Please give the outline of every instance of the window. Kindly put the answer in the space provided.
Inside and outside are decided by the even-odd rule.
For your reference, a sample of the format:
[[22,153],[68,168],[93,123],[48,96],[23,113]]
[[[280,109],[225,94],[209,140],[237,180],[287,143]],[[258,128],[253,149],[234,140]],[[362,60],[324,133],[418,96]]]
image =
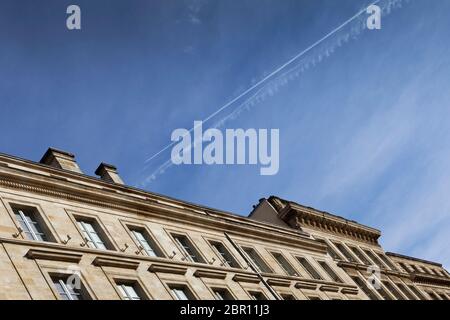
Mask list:
[[249,258],[249,259],[253,261],[253,262],[256,266],[259,272],[267,273],[271,273],[272,271],[268,266],[262,259],[256,251],[255,249],[247,247],[244,247],[243,249],[246,254]]
[[38,220],[38,215],[36,209],[14,209],[15,217],[24,233],[26,238],[30,240],[43,241],[48,241],[48,237],[44,232],[42,228],[42,222]]
[[393,263],[392,263],[388,257],[387,257],[382,253],[377,253],[377,254],[386,265],[393,270],[397,270],[397,269]]
[[363,292],[368,296],[370,300],[379,300],[378,296],[370,289],[369,288],[365,282],[360,278],[356,276],[355,276],[351,278]]
[[430,268],[425,268],[425,267],[423,268],[428,274],[433,275],[437,275],[434,270]]
[[234,298],[228,290],[223,288],[217,288],[213,289],[214,296],[216,300],[234,300]]
[[401,283],[396,283],[397,287],[401,290],[404,295],[408,297],[409,300],[417,300],[417,299],[406,287],[406,286]]
[[443,300],[449,300],[445,294],[443,293],[438,293],[438,294],[441,298]]
[[363,253],[359,248],[351,246],[349,246],[349,247],[352,251],[361,261],[364,265],[368,265],[368,266],[372,265],[372,263]]
[[88,300],[89,298],[85,292],[84,287],[83,287],[79,278],[75,276],[71,275],[65,275],[61,276],[52,276],[51,279],[59,295],[62,300]]
[[294,295],[286,293],[284,293],[280,294],[280,295],[283,300],[296,300],[296,297],[295,299]]
[[275,259],[287,274],[291,276],[298,276],[298,274],[297,272],[282,254],[277,252],[273,252],[271,253]]
[[164,256],[161,251],[158,247],[155,242],[147,233],[144,229],[139,229],[135,228],[137,229],[130,229],[131,233],[136,241],[139,245],[144,253],[151,257],[162,257]]
[[79,227],[88,246],[92,248],[107,250],[107,247],[105,243],[102,239],[97,231],[99,227],[97,226],[95,221],[91,220],[87,220],[77,219],[77,223]]
[[427,294],[430,296],[431,300],[440,300],[440,298],[432,291],[427,291]]
[[328,241],[322,238],[317,237],[316,239],[325,244],[327,248],[327,253],[335,260],[342,260],[342,259],[339,255],[331,246],[328,242]]
[[301,257],[297,257],[297,258],[299,262],[302,266],[309,274],[312,278],[318,280],[322,280],[322,278],[319,274],[305,258]]
[[343,282],[329,265],[324,261],[317,261],[324,270],[330,277],[334,282],[343,283]]
[[368,249],[364,249],[364,251],[378,267],[382,269],[386,269],[384,265],[378,257],[369,250]]
[[321,298],[317,296],[308,296],[307,298],[310,300],[321,300]]
[[414,286],[412,285],[407,286],[409,287],[420,300],[427,300],[427,298],[421,293],[419,289],[418,289]]
[[383,298],[385,300],[392,300],[391,294],[390,296],[387,292],[386,292],[382,286],[378,289],[377,289],[379,293]]
[[249,292],[250,296],[252,300],[267,300],[267,298],[262,292],[256,291],[251,291],[253,292]]
[[327,252],[333,259],[338,260],[342,260],[342,259],[338,254],[331,246],[327,244]]
[[231,254],[224,245],[220,242],[215,241],[211,241],[210,243],[224,264],[230,267],[235,268],[240,268],[239,264],[237,262]]
[[183,285],[172,285],[174,286],[169,286],[171,292],[173,296],[176,300],[196,300],[194,296],[187,286]]
[[404,271],[409,273],[410,272],[412,271],[410,269],[405,263],[399,262],[399,264],[404,270]]
[[353,262],[357,262],[347,249],[345,248],[343,244],[339,243],[334,243],[335,245],[342,254],[346,257],[348,261]]
[[188,261],[195,262],[204,263],[204,260],[203,260],[198,252],[193,245],[186,236],[182,235],[173,235],[173,237],[176,242],[184,254],[186,258]]
[[141,291],[139,287],[139,290],[138,287],[137,283],[123,282],[121,283],[117,283],[117,287],[120,293],[123,300],[142,300],[141,295],[138,294],[138,291]]
[[412,269],[415,269],[413,270],[419,273],[426,273],[424,269],[425,268],[420,267],[422,266],[411,264]]
[[443,276],[441,277],[446,277],[446,275],[443,271],[436,269],[434,269],[434,272],[438,275]]
[[398,300],[405,300],[405,299],[400,293],[390,282],[386,281],[383,282],[383,283],[385,286],[394,297]]

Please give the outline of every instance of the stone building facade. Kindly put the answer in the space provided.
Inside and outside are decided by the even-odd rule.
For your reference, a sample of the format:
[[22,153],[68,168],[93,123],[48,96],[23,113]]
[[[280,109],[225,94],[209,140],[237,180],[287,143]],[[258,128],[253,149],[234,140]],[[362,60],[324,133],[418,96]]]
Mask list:
[[255,300],[358,299],[429,299],[446,300],[450,298],[450,275],[440,264],[391,253],[385,253],[378,243],[380,231],[342,218],[275,197],[262,199],[247,218],[126,186],[114,166],[102,163],[95,173],[100,177],[93,177],[83,174],[71,153],[49,148],[39,163],[0,154],[0,281],[0,299],[122,299],[126,300],[147,299],[194,299]]

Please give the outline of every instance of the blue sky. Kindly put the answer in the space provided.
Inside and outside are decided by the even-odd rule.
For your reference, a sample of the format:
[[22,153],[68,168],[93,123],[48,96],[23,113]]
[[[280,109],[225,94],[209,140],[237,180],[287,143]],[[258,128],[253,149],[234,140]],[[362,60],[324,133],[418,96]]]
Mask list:
[[[0,4],[0,107],[0,151],[38,161],[49,145],[75,153],[83,171],[91,176],[101,161],[117,165],[126,184],[247,216],[260,197],[275,195],[353,219],[383,230],[381,242],[385,249],[450,264],[450,251],[446,246],[450,238],[450,168],[448,161],[450,154],[450,18],[450,0],[405,0],[396,2],[402,5],[383,17],[381,31],[363,30],[349,41],[337,42],[349,29],[342,30],[306,57],[317,60],[307,70],[290,78],[254,106],[226,124],[226,128],[280,128],[280,172],[274,176],[259,176],[259,166],[173,166],[149,183],[145,183],[147,177],[171,156],[167,151],[144,167],[145,160],[170,142],[171,132],[177,128],[191,128],[194,120],[201,120],[348,19],[370,2],[359,0],[257,0],[229,1],[222,0],[24,1],[2,0]],[[82,9],[82,31],[68,31],[65,27],[66,7],[75,2]],[[320,53],[332,47],[326,56]]]

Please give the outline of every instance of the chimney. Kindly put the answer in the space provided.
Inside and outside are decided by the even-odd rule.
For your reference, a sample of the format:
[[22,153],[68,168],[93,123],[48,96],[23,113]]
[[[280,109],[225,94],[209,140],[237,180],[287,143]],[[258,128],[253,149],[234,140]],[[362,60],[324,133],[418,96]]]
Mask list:
[[49,148],[44,155],[40,161],[40,163],[53,167],[78,173],[82,173],[75,159],[74,155],[65,151],[60,150],[52,148]]
[[95,172],[96,175],[100,176],[101,179],[108,182],[119,184],[123,185],[124,183],[120,176],[119,175],[115,166],[109,164],[103,163],[102,162]]

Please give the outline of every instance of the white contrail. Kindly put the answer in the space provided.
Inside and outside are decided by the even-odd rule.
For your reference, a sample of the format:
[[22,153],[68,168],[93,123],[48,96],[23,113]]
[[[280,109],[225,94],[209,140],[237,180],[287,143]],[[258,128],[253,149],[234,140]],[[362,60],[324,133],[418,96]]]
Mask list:
[[[355,15],[313,44],[295,56],[290,60],[272,72],[261,80],[221,107],[202,121],[204,123],[206,122],[222,111],[227,108],[247,94],[271,78],[292,63],[312,49],[321,43],[340,30],[359,16],[367,10],[363,9]],[[172,142],[152,156],[145,161],[146,162],[151,160],[175,144],[177,142]],[[373,5],[378,3],[382,0],[378,0],[374,2],[371,4]],[[191,128],[188,132],[192,132],[195,128]]]
[[[337,48],[348,42],[352,39],[356,39],[366,26],[366,21],[364,16],[361,20],[362,13],[366,13],[367,7],[371,5],[378,5],[381,7],[383,16],[389,15],[393,8],[400,8],[403,2],[407,2],[411,0],[376,0],[363,9],[304,50],[285,63],[230,101],[221,107],[202,121],[203,124],[211,119],[256,89],[259,89],[239,105],[235,109],[232,113],[226,116],[215,123],[211,128],[221,128],[229,119],[235,119],[244,109],[248,109],[259,102],[264,101],[267,96],[275,94],[279,89],[279,87],[286,85],[308,69],[314,66],[330,56]],[[171,158],[161,165],[148,177],[144,180],[143,185],[147,185],[150,181],[155,180],[157,175],[164,173],[172,164]],[[324,48],[320,49],[319,45],[323,43],[359,17],[360,19],[350,30],[336,39],[332,43],[328,43]],[[178,142],[172,142],[144,162],[147,163]],[[319,46],[319,52],[314,55],[305,58],[299,61],[299,59]],[[189,129],[189,133],[193,131],[195,127]],[[194,146],[200,141],[194,141]]]

